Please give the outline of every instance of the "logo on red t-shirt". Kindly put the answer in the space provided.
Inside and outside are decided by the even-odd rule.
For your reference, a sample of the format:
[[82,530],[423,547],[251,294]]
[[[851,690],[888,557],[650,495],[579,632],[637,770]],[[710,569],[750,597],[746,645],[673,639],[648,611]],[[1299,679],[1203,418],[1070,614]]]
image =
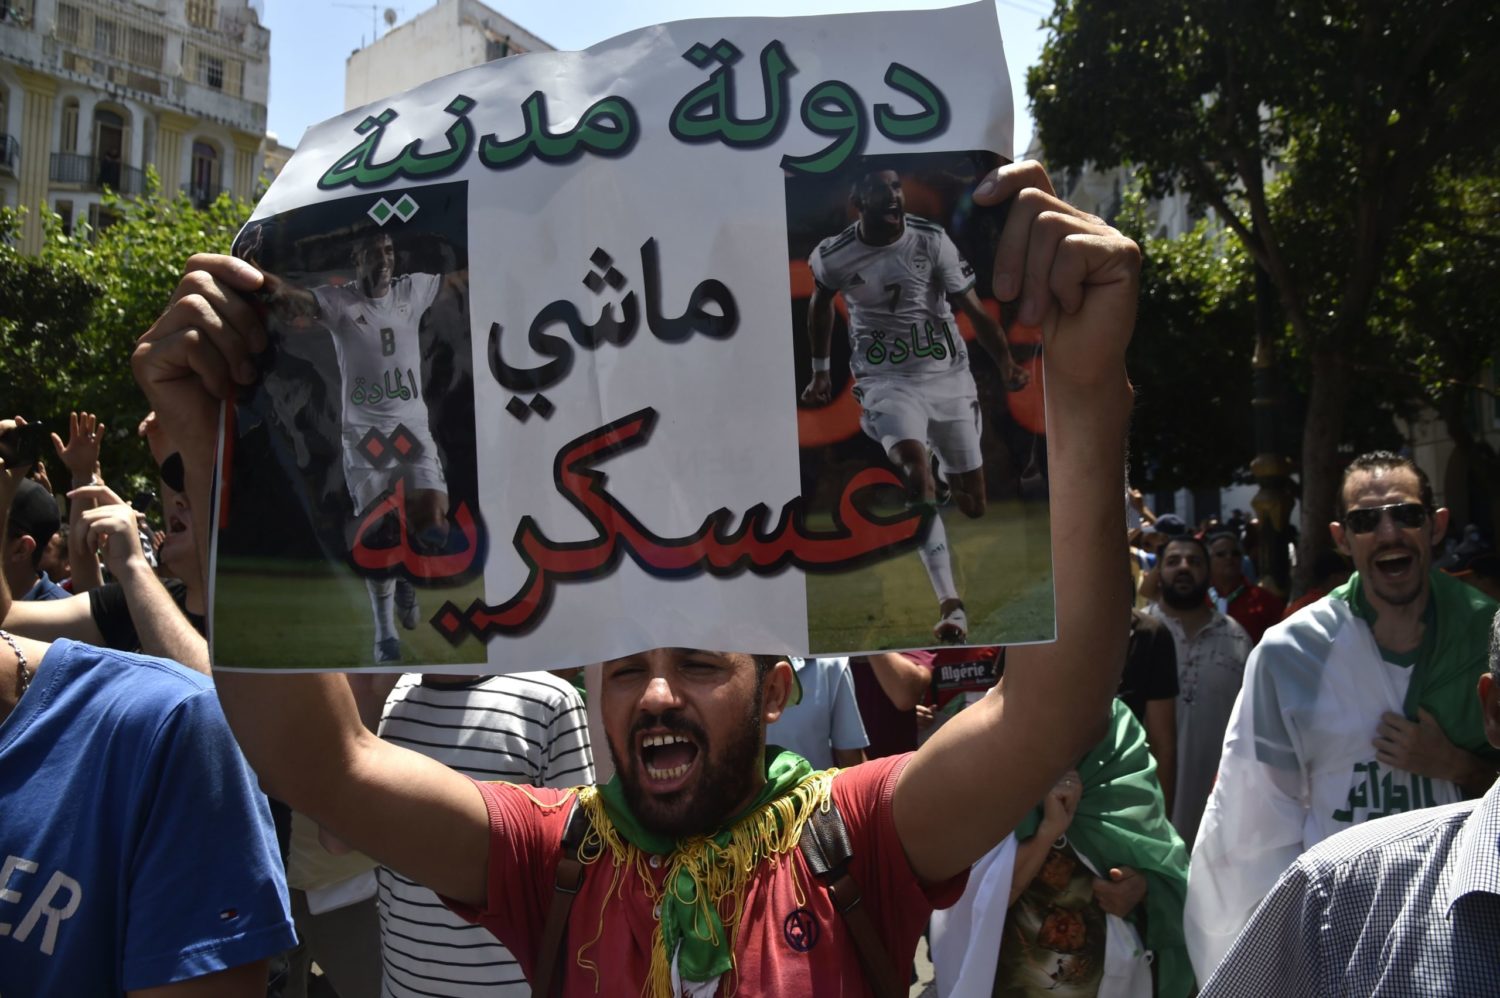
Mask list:
[[789,914],[783,923],[784,935],[787,942],[795,951],[805,953],[812,949],[818,942],[820,930],[814,915],[806,908],[798,908]]

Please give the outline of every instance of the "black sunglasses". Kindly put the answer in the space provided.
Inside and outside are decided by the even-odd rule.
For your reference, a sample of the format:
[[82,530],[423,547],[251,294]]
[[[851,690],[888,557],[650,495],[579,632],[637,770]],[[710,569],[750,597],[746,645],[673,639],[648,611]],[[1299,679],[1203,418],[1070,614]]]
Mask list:
[[160,466],[160,476],[164,484],[175,491],[180,492],[185,491],[185,472],[184,465],[180,452],[173,452],[164,459]]
[[1342,523],[1354,534],[1364,534],[1372,532],[1378,528],[1383,514],[1388,512],[1399,527],[1410,529],[1422,527],[1428,519],[1428,509],[1420,503],[1408,502],[1377,507],[1349,509],[1344,515]]

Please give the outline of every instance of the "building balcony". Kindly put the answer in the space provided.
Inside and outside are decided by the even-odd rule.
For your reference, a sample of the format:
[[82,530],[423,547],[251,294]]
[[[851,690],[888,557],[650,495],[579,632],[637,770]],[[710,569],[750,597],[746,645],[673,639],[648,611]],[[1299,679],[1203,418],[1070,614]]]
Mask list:
[[224,189],[220,183],[216,181],[208,184],[193,182],[186,182],[181,185],[182,191],[188,195],[196,208],[202,209],[206,208],[213,203]]
[[51,158],[50,180],[55,183],[76,185],[85,190],[97,190],[107,187],[120,194],[140,194],[144,188],[144,175],[141,169],[125,164],[117,159],[72,153],[52,153]]
[[19,165],[20,149],[20,144],[15,138],[7,134],[0,134],[0,172],[4,172],[14,176]]

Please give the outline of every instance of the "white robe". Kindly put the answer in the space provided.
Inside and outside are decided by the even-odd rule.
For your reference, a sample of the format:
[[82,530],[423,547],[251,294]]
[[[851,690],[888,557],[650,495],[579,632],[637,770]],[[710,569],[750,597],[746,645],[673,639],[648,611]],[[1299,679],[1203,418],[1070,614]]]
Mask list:
[[1368,625],[1342,600],[1324,598],[1270,629],[1249,657],[1243,686],[1227,729],[1216,782],[1203,817],[1192,854],[1184,919],[1186,941],[1198,981],[1206,981],[1276,881],[1302,852],[1335,833],[1371,818],[1462,800],[1462,791],[1450,782],[1418,776],[1377,763],[1372,743],[1382,712],[1402,712],[1411,670],[1384,661]]

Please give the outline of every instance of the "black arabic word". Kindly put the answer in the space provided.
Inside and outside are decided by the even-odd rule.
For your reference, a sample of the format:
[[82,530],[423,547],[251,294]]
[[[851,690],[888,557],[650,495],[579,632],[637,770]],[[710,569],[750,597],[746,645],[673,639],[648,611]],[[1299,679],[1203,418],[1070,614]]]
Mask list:
[[[491,323],[488,340],[488,360],[492,375],[502,387],[515,392],[543,391],[562,381],[572,369],[576,349],[563,337],[547,332],[549,326],[564,325],[574,344],[591,352],[606,342],[621,348],[629,343],[638,329],[640,315],[635,292],[631,290],[619,304],[619,314],[607,303],[594,323],[585,322],[575,304],[563,298],[545,305],[528,325],[527,342],[532,352],[551,359],[533,368],[518,368],[505,362],[500,347],[505,328],[498,322]],[[644,280],[646,325],[657,339],[669,343],[681,343],[696,333],[712,339],[725,339],[733,335],[739,324],[738,306],[730,289],[718,279],[704,279],[693,288],[684,312],[674,317],[662,314],[659,250],[654,236],[639,247]],[[597,249],[593,258],[599,267],[609,266],[609,255]],[[584,280],[598,294],[606,284],[591,273],[596,281]],[[610,287],[623,288],[626,282],[621,274]]]

